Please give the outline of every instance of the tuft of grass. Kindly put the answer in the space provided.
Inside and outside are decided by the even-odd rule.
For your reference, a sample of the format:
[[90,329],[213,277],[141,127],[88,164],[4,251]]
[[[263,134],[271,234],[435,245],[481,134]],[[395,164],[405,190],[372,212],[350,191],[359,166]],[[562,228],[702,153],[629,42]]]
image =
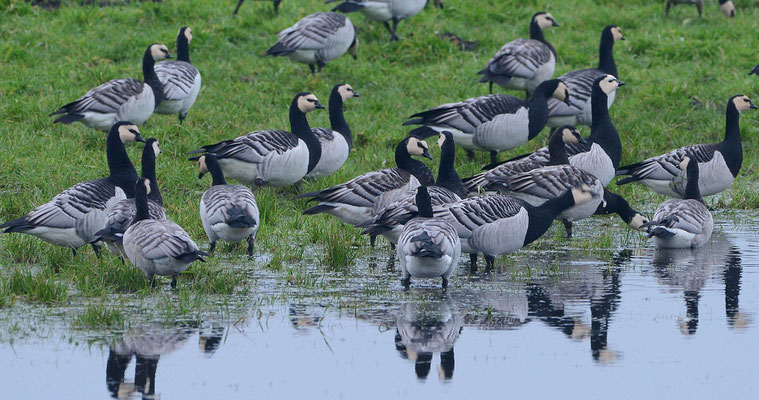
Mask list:
[[363,239],[358,230],[351,227],[339,226],[328,231],[325,235],[324,240],[326,241],[324,255],[322,259],[323,263],[330,269],[336,270],[345,268],[351,266],[359,254],[360,248],[358,240]]
[[125,316],[117,309],[111,309],[102,304],[89,304],[85,311],[78,315],[74,321],[74,326],[82,328],[122,328],[125,326],[126,322]]
[[66,300],[68,295],[66,286],[58,282],[55,277],[49,270],[45,270],[35,275],[30,271],[17,268],[12,271],[8,277],[6,290],[8,294],[25,298],[27,301],[38,302],[48,304],[62,303]]

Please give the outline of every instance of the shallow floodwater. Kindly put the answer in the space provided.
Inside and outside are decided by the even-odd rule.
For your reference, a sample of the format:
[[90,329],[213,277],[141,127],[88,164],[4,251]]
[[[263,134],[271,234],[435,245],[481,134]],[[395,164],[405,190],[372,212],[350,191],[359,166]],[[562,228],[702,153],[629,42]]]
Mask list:
[[[20,304],[0,311],[0,382],[3,398],[166,398],[344,398],[451,397],[604,398],[754,398],[759,391],[755,373],[759,351],[759,239],[755,215],[747,221],[719,223],[711,243],[700,250],[660,251],[646,241],[600,249],[573,248],[574,241],[548,240],[500,261],[498,272],[469,276],[463,262],[447,293],[440,291],[438,280],[413,281],[408,293],[401,289],[398,269],[387,263],[389,249],[378,249],[346,271],[337,271],[321,277],[329,282],[312,290],[298,290],[279,283],[275,274],[259,271],[249,295],[240,300],[242,312],[229,318],[172,321],[150,318],[143,324],[132,324],[125,332],[75,330],[58,311]],[[587,234],[595,228],[578,223],[577,232]]]

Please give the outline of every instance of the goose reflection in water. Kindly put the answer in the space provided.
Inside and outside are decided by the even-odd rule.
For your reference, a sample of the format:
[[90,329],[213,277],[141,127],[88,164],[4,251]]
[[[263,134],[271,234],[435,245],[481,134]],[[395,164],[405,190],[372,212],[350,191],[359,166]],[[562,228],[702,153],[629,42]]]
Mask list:
[[699,303],[702,289],[715,271],[724,268],[723,277],[725,288],[725,306],[728,326],[740,328],[747,325],[748,317],[739,312],[738,308],[742,267],[741,252],[725,237],[720,235],[712,238],[711,244],[695,249],[657,249],[654,254],[653,261],[654,273],[660,284],[672,287],[683,291],[685,303],[685,317],[680,319],[679,324],[681,332],[685,335],[693,335],[697,332],[699,321]]
[[454,345],[463,327],[463,320],[448,298],[430,301],[409,302],[402,305],[397,320],[395,340],[395,347],[402,358],[414,361],[416,377],[422,380],[426,379],[430,371],[434,353],[440,353],[439,377],[443,380],[452,379],[455,367]]
[[[161,356],[173,353],[182,348],[196,329],[185,327],[175,327],[171,329],[151,327],[145,327],[127,333],[116,343],[110,346],[106,369],[106,386],[112,397],[116,399],[128,399],[138,395],[145,399],[156,399],[156,371]],[[218,327],[199,335],[199,343],[202,351],[207,354],[215,352],[224,334],[224,328]],[[125,377],[126,371],[134,356],[135,362],[134,382],[129,382]]]

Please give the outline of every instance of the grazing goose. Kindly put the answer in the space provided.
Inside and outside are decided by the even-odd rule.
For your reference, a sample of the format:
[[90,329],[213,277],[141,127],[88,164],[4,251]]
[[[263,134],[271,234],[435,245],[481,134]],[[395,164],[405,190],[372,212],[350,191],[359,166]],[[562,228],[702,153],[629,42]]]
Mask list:
[[680,173],[679,166],[686,155],[690,155],[693,161],[698,164],[700,171],[699,189],[702,196],[708,196],[716,194],[728,188],[737,176],[742,166],[743,154],[739,124],[740,113],[749,109],[757,108],[746,95],[737,95],[730,98],[727,105],[726,114],[726,126],[724,140],[718,143],[692,145],[679,148],[663,155],[650,158],[635,164],[620,167],[616,175],[631,175],[618,181],[616,185],[622,185],[634,182],[638,182],[648,187],[657,193],[680,199],[684,193],[673,190],[669,183]]
[[699,17],[702,17],[703,5],[703,0],[666,0],[665,16],[668,17],[669,15],[670,8],[675,5],[682,4],[691,4],[696,5],[698,12]]
[[[619,27],[614,25],[610,25],[603,28],[599,49],[599,59],[598,68],[577,70],[566,73],[559,78],[568,86],[572,96],[568,102],[563,102],[552,99],[548,100],[549,116],[547,124],[552,127],[557,127],[563,125],[592,125],[592,109],[591,98],[593,81],[606,75],[612,75],[618,79],[618,72],[613,55],[613,46],[616,41],[625,39]],[[608,94],[607,105],[610,109],[615,97],[615,92]]]
[[[283,0],[273,0],[273,4],[275,13],[278,13],[279,7],[282,1]],[[240,8],[244,1],[245,0],[239,0],[239,1],[233,13],[233,15],[237,15]]]
[[[309,126],[306,114],[316,109],[323,109],[316,96],[308,92],[303,92],[296,95],[290,104],[289,115],[291,132],[276,130],[255,131],[234,139],[205,146],[191,153],[215,153],[225,175],[240,182],[253,186],[269,185],[278,187],[292,185],[299,181],[316,166],[321,156],[321,147],[318,140]],[[200,157],[192,157],[193,162]]]
[[736,10],[734,4],[732,0],[719,0],[720,8],[720,10],[726,17],[731,18],[735,17],[736,13]]
[[298,21],[295,25],[280,32],[278,42],[267,51],[265,55],[278,56],[288,56],[294,61],[308,64],[312,73],[322,70],[326,63],[343,55],[347,52],[355,59],[357,55],[358,42],[355,33],[354,26],[346,16],[332,12],[320,12],[309,15]]
[[[455,155],[455,144],[451,132],[444,131],[439,134],[438,145],[441,149],[441,156],[437,179],[434,186],[426,187],[432,206],[440,206],[445,204],[457,202],[467,197],[467,190],[454,167]],[[358,227],[367,227],[375,225],[382,226],[393,226],[392,230],[380,232],[392,244],[397,243],[403,229],[403,225],[411,219],[415,217],[418,210],[413,192],[409,192],[406,196],[402,197],[376,212],[373,219],[362,222]],[[373,238],[377,236],[368,232],[364,232]]]
[[213,179],[211,188],[205,191],[200,201],[200,216],[205,231],[209,239],[210,245],[209,253],[213,253],[218,239],[231,242],[236,242],[246,239],[248,244],[248,256],[253,257],[255,236],[259,226],[259,212],[255,198],[250,189],[241,185],[231,185],[227,184],[220,164],[214,154],[207,154],[199,158],[199,166],[200,174],[211,173]]
[[649,220],[639,212],[633,209],[623,197],[612,192],[604,188],[603,200],[593,215],[605,215],[615,213],[627,224],[633,229],[638,230],[642,230],[644,225],[650,222]]
[[397,255],[401,265],[403,276],[402,284],[408,289],[411,277],[427,278],[442,277],[442,287],[447,289],[449,277],[455,272],[461,253],[461,243],[456,230],[450,222],[441,218],[434,218],[431,201],[426,187],[419,186],[414,200],[418,210],[418,217],[412,219],[406,223],[398,241],[397,250]]
[[[442,9],[444,9],[444,1],[442,0],[434,0],[433,3],[434,3],[434,7]],[[431,3],[429,1],[429,0],[427,0],[427,4]]]
[[187,27],[181,27],[177,36],[177,61],[169,61],[156,64],[154,69],[163,87],[163,100],[155,107],[155,112],[159,114],[178,114],[180,125],[186,117],[188,111],[193,105],[197,98],[201,85],[201,75],[195,66],[190,63],[189,44],[192,39],[191,29]]
[[156,106],[160,104],[164,97],[163,86],[154,69],[155,61],[171,58],[166,46],[162,44],[151,44],[144,53],[143,62],[143,71],[144,81],[130,78],[112,80],[92,89],[83,96],[75,101],[67,104],[49,115],[51,116],[63,114],[53,122],[67,124],[79,121],[89,128],[103,130],[108,130],[119,121],[132,121],[136,126],[144,123],[152,114]]
[[497,163],[497,153],[523,145],[538,135],[545,126],[548,116],[547,100],[552,96],[563,101],[569,101],[570,95],[567,86],[559,80],[548,80],[538,85],[528,103],[512,96],[498,94],[471,98],[458,103],[444,104],[423,112],[412,115],[403,125],[425,125],[421,129],[429,127],[439,132],[445,130],[452,132],[456,143],[468,151],[490,151],[491,163]]
[[[397,26],[400,21],[412,17],[418,13],[426,6],[427,0],[342,0],[342,3],[334,7],[331,11],[339,11],[345,13],[359,11],[371,20],[382,22],[391,35],[390,43],[401,38],[396,35]],[[339,0],[327,0],[326,3],[334,2]],[[389,25],[392,20],[392,27]]]
[[[481,191],[486,191],[490,190],[496,179],[501,179],[504,177],[526,172],[545,166],[546,165],[530,157],[526,157],[502,163],[493,168],[463,180],[464,184],[469,192],[477,193]],[[562,153],[566,155],[565,144],[585,143],[578,130],[572,126],[563,126],[553,132],[549,139],[548,150],[549,160],[559,159]]]
[[758,76],[759,76],[759,65],[756,65],[748,75],[750,75],[754,74]]
[[[126,152],[124,143],[136,141],[145,142],[136,126],[130,122],[122,121],[113,125],[107,137],[106,155],[110,173],[108,177],[76,184],[56,196],[49,202],[36,208],[27,215],[0,225],[0,229],[4,229],[3,233],[26,233],[37,237],[49,243],[72,248],[74,256],[77,249],[95,240],[95,235],[104,225],[109,209],[120,200],[134,196],[134,183],[137,179],[137,173]],[[93,243],[92,248],[99,254],[100,245]]]
[[395,152],[395,161],[398,168],[391,168],[370,172],[359,176],[347,182],[320,191],[308,193],[298,196],[298,198],[312,198],[308,201],[318,201],[319,204],[303,211],[303,215],[312,215],[322,213],[326,213],[334,216],[344,223],[350,224],[355,226],[371,218],[380,210],[399,198],[404,197],[416,187],[433,185],[434,181],[432,173],[423,162],[413,159],[412,155],[431,158],[426,142],[418,136],[409,136],[397,145]]
[[[587,186],[594,195],[591,200],[578,205],[567,208],[556,218],[561,220],[565,227],[567,237],[571,237],[573,221],[584,219],[593,215],[602,202],[603,186],[597,178],[588,172],[570,165],[562,137],[565,132],[557,131],[552,135],[551,158],[548,166],[543,166],[527,172],[505,175],[491,176],[489,189],[521,199],[534,206],[539,206],[549,200],[560,196],[572,187]],[[580,143],[585,143],[580,137]]]
[[680,166],[687,173],[687,183],[682,199],[671,199],[666,201],[659,206],[651,222],[645,225],[649,231],[649,237],[654,237],[658,247],[665,248],[697,248],[709,241],[713,228],[713,217],[704,203],[699,190],[699,179],[700,169],[697,162],[685,155]]
[[141,178],[136,182],[135,193],[136,214],[134,222],[126,231],[123,236],[123,245],[126,256],[133,264],[145,273],[151,284],[155,285],[154,275],[166,276],[172,275],[171,287],[175,289],[178,274],[188,268],[191,263],[197,260],[204,262],[203,256],[208,256],[208,253],[201,251],[191,238],[179,225],[167,219],[159,220],[151,219],[148,208],[148,196],[151,191],[150,179]]
[[344,101],[350,98],[361,97],[349,84],[337,84],[332,91],[329,100],[329,114],[331,129],[321,128],[312,128],[313,132],[319,140],[322,151],[321,156],[315,167],[305,176],[312,177],[328,176],[335,172],[344,165],[353,146],[352,132],[344,117],[343,110]]
[[[133,223],[136,212],[135,199],[131,197],[119,201],[111,207],[105,221],[104,228],[97,232],[95,241],[101,240],[112,254],[122,256],[124,252],[122,241],[124,232]],[[161,153],[159,142],[154,138],[150,138],[145,141],[141,162],[142,176],[150,180],[152,190],[148,196],[148,209],[152,219],[166,219],[165,211],[162,197],[157,182],[155,167],[156,157]]]
[[[605,187],[613,178],[621,160],[622,150],[621,140],[617,131],[609,116],[609,110],[607,106],[608,95],[615,92],[619,86],[624,86],[624,82],[619,81],[611,75],[607,75],[596,80],[593,85],[592,95],[593,113],[593,123],[591,127],[591,134],[585,139],[586,143],[566,144],[565,148],[571,165],[589,172],[598,178]],[[517,160],[531,160],[542,165],[548,165],[550,160],[549,150],[546,146],[534,152],[515,157],[502,164],[511,163]],[[487,170],[496,166],[492,164],[482,168]]]
[[538,12],[532,16],[530,24],[530,39],[517,39],[505,44],[489,61],[486,67],[477,73],[483,76],[479,82],[489,82],[490,93],[492,94],[493,82],[506,89],[523,90],[527,93],[525,98],[529,98],[531,94],[540,83],[551,78],[555,69],[556,57],[556,52],[553,46],[545,39],[543,30],[553,26],[559,26],[551,14],[544,12]]

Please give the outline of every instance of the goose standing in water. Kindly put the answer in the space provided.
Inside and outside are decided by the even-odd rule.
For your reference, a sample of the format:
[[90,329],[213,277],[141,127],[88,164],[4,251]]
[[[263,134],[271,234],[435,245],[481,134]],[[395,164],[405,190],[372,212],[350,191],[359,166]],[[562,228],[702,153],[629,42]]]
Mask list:
[[177,36],[177,61],[169,61],[156,64],[154,69],[163,87],[163,100],[155,107],[155,112],[159,114],[178,114],[178,118],[181,124],[196,100],[201,86],[201,75],[195,66],[190,63],[189,44],[192,39],[191,29],[187,27],[181,27]]
[[107,137],[106,154],[110,173],[108,177],[79,183],[65,190],[56,196],[49,202],[36,208],[25,216],[3,223],[0,227],[4,233],[23,233],[32,235],[52,244],[71,248],[75,257],[78,248],[90,243],[98,255],[100,251],[100,244],[92,243],[96,238],[96,233],[103,227],[110,208],[119,201],[134,196],[134,183],[137,179],[137,173],[125,150],[125,143],[136,141],[145,142],[137,127],[129,121],[121,121],[112,126]]
[[[334,7],[331,11],[339,11],[345,13],[358,11],[365,15],[368,19],[382,22],[391,35],[390,43],[401,39],[396,33],[398,23],[402,20],[412,17],[420,12],[427,5],[427,0],[342,0],[342,3]],[[326,3],[334,2],[339,0],[327,0]],[[392,27],[389,25],[392,21]]]
[[616,185],[623,185],[633,182],[638,182],[648,187],[657,193],[677,198],[682,198],[683,194],[670,184],[681,171],[679,167],[686,155],[690,156],[693,162],[697,163],[700,171],[699,188],[701,196],[708,196],[716,194],[730,187],[740,171],[743,159],[743,150],[739,122],[741,113],[747,110],[757,108],[746,95],[737,95],[730,98],[727,104],[725,136],[722,142],[707,144],[698,144],[682,147],[665,154],[647,159],[632,165],[620,167],[616,175],[631,175],[618,181]]
[[329,100],[329,106],[328,110],[330,119],[331,129],[323,128],[312,128],[312,130],[319,140],[322,151],[320,159],[314,168],[305,176],[312,177],[328,176],[335,172],[344,165],[353,146],[352,132],[344,117],[343,108],[344,101],[350,98],[357,98],[361,96],[348,84],[337,84],[332,91]]
[[[324,108],[315,95],[308,92],[303,92],[296,95],[291,102],[289,113],[291,132],[276,130],[255,131],[237,138],[202,147],[202,148],[191,153],[214,153],[225,175],[245,184],[253,186],[269,185],[279,187],[295,184],[315,168],[321,156],[321,145],[309,125],[306,114],[316,109]],[[189,159],[195,161],[200,158],[196,156]]]
[[144,81],[130,78],[112,80],[93,89],[77,100],[67,104],[49,115],[53,116],[63,114],[53,122],[67,124],[79,121],[89,128],[101,130],[107,130],[120,121],[130,121],[137,126],[144,123],[151,115],[164,98],[163,86],[154,69],[155,62],[171,57],[166,46],[162,44],[151,44],[144,53],[142,66],[143,70]]
[[529,101],[525,102],[515,97],[506,95],[490,95],[473,98],[457,103],[444,104],[413,115],[402,125],[425,125],[420,130],[426,130],[426,126],[438,132],[445,130],[452,132],[456,143],[470,153],[473,150],[490,152],[491,163],[497,163],[497,152],[513,149],[526,143],[537,136],[545,126],[548,118],[548,99],[552,97],[568,101],[571,94],[564,83],[559,80],[548,80],[540,84],[534,91]]
[[207,154],[199,158],[199,166],[200,174],[211,173],[213,181],[211,186],[202,196],[199,209],[202,223],[210,243],[209,253],[213,253],[218,239],[230,242],[236,242],[247,239],[249,257],[253,257],[255,236],[259,226],[259,212],[255,198],[251,190],[245,186],[227,184],[220,165],[214,154]]
[[401,266],[403,275],[403,285],[408,288],[411,277],[429,278],[442,277],[442,287],[447,289],[449,277],[455,272],[461,253],[461,243],[456,230],[452,224],[445,219],[433,217],[432,205],[426,187],[419,186],[414,200],[418,210],[418,217],[412,219],[406,223],[398,240],[397,253]]
[[187,269],[191,263],[197,260],[205,262],[204,257],[209,254],[199,250],[198,246],[181,227],[172,221],[166,219],[160,220],[151,219],[148,208],[148,196],[151,190],[150,180],[145,178],[139,178],[135,186],[135,195],[136,213],[134,222],[125,232],[123,238],[124,251],[128,259],[137,267],[145,273],[148,280],[155,286],[154,275],[172,276],[171,288],[176,288],[178,274]]
[[492,94],[493,82],[506,89],[524,90],[526,99],[530,98],[531,94],[540,83],[551,78],[555,69],[556,57],[556,52],[553,46],[545,39],[543,31],[548,28],[559,26],[551,14],[544,12],[538,12],[532,16],[530,24],[530,39],[517,39],[505,44],[489,61],[486,67],[477,73],[483,76],[479,82],[489,82],[490,94]]

